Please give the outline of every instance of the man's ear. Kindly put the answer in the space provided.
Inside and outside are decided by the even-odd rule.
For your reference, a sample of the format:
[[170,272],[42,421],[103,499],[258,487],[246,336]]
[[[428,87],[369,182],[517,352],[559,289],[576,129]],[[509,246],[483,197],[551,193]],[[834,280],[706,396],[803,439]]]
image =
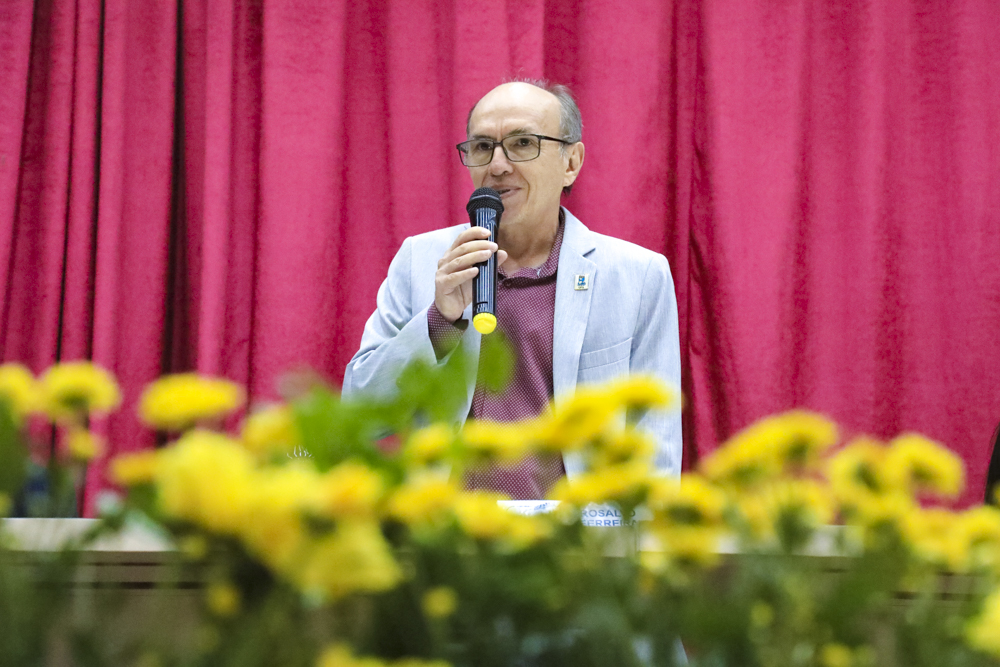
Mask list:
[[575,181],[578,176],[584,162],[585,150],[585,146],[581,141],[567,147],[566,164],[566,169],[564,174],[563,187],[571,186]]

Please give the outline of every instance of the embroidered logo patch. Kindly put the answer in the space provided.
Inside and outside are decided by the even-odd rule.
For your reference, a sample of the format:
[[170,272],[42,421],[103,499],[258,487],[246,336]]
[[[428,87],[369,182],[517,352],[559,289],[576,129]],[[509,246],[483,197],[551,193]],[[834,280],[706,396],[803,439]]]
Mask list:
[[574,289],[578,291],[585,290],[589,289],[589,274],[577,274],[575,277]]

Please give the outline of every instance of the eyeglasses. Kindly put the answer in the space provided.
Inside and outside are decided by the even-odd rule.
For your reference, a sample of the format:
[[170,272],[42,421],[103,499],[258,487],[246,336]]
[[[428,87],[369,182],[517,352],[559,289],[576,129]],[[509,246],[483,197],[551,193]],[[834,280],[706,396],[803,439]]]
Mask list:
[[500,145],[506,157],[511,162],[523,162],[539,158],[542,140],[548,140],[570,145],[574,142],[548,136],[532,134],[514,134],[497,141],[486,138],[478,138],[459,143],[456,147],[460,154],[463,164],[468,167],[485,166],[492,161],[496,146]]

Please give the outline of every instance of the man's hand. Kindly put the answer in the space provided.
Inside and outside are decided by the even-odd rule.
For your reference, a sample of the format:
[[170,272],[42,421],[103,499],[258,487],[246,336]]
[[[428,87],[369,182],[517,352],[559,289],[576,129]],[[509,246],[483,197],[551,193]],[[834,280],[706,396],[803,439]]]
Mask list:
[[508,256],[505,250],[498,250],[497,244],[486,240],[489,236],[489,232],[486,228],[473,226],[461,233],[438,263],[438,269],[435,275],[435,303],[439,312],[448,320],[453,322],[459,319],[468,305],[472,302],[473,294],[472,280],[478,273],[479,269],[475,265],[488,259],[492,253],[497,252],[498,266],[502,265]]

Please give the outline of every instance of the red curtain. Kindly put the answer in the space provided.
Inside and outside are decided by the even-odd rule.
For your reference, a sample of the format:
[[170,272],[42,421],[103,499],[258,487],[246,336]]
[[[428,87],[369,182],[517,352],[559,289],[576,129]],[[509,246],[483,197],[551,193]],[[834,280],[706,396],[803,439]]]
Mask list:
[[[925,432],[960,452],[969,462],[973,498],[984,480],[988,436],[1000,414],[1000,364],[992,335],[1000,317],[1000,186],[998,57],[986,42],[1000,27],[991,0],[936,2],[644,0],[634,2],[527,0],[485,3],[465,0],[5,0],[0,7],[0,266],[3,277],[0,359],[22,361],[39,371],[57,359],[92,358],[117,373],[125,392],[125,410],[102,425],[117,452],[152,446],[155,438],[132,417],[141,386],[163,372],[194,369],[244,382],[258,400],[273,396],[280,372],[307,364],[339,382],[393,253],[408,235],[460,222],[471,187],[455,152],[470,104],[506,76],[544,77],[571,85],[583,111],[588,162],[567,205],[591,227],[664,252],[672,265],[680,305],[688,464],[754,418],[798,405],[824,411],[854,433]],[[105,482],[100,462],[89,471],[87,511]]]

